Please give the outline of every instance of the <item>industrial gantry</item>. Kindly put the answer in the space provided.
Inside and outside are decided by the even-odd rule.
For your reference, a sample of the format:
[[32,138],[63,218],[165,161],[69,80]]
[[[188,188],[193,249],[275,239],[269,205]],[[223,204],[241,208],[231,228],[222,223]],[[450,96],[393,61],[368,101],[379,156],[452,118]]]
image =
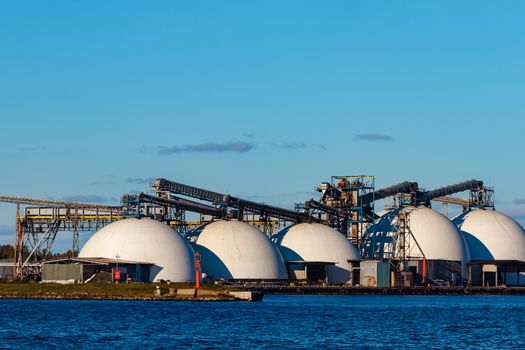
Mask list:
[[[22,197],[0,196],[0,202],[17,204],[14,276],[20,278],[31,263],[40,263],[48,257],[58,232],[63,231],[72,231],[72,251],[75,256],[79,252],[78,235],[80,231],[95,231],[115,221],[129,217],[149,217],[172,226],[188,238],[204,223],[217,219],[236,219],[255,226],[268,235],[287,225],[305,222],[326,224],[340,231],[359,248],[364,257],[383,258],[376,250],[374,224],[379,217],[374,210],[374,202],[389,197],[394,197],[398,208],[410,205],[429,205],[433,201],[450,204],[458,204],[468,209],[475,207],[493,207],[493,190],[484,187],[482,181],[472,180],[430,191],[420,191],[417,182],[404,182],[375,191],[375,177],[366,175],[353,176],[332,176],[330,182],[323,182],[316,190],[321,193],[319,200],[310,199],[296,206],[296,210],[282,208],[159,178],[152,183],[150,191],[122,196],[121,205],[116,206]],[[401,217],[396,221],[400,244],[396,249],[401,259],[411,236],[410,232],[409,217]],[[470,190],[470,198],[465,200],[449,196],[453,193]],[[186,221],[186,211],[201,214],[198,221]],[[24,245],[31,251],[27,257],[22,256]],[[21,205],[26,206],[20,214]]]

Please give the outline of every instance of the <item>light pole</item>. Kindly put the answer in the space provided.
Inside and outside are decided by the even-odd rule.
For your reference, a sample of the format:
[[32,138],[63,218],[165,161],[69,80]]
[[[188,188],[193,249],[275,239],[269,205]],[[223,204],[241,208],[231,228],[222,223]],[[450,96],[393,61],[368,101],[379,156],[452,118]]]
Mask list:
[[114,275],[114,279],[116,279],[115,283],[116,282],[118,285],[120,278],[120,270],[118,268],[118,260],[120,257],[121,256],[117,253],[115,257],[116,257],[116,267]]

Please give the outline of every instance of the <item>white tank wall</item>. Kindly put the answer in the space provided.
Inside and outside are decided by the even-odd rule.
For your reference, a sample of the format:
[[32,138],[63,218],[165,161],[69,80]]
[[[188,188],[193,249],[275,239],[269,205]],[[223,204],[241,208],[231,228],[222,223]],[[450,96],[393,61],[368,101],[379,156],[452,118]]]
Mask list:
[[[427,207],[422,206],[420,207],[409,207],[402,209],[408,216],[410,230],[415,240],[409,237],[408,242],[410,249],[408,255],[413,259],[423,259],[423,252],[426,260],[441,260],[462,262],[461,274],[463,278],[468,278],[467,265],[470,260],[470,256],[467,244],[457,228],[447,217],[440,213]],[[375,227],[376,239],[375,237],[376,244],[384,246],[377,247],[375,251],[384,252],[391,252],[396,236],[393,225],[397,223],[397,217],[390,217],[393,215],[397,215],[398,211],[394,211],[389,215],[383,215],[379,222]]]
[[525,231],[518,223],[508,216],[497,211],[477,209],[470,212],[463,216],[457,218],[455,222],[460,229],[469,247],[472,260],[514,260],[525,261]]
[[119,259],[133,261],[153,263],[150,273],[150,283],[162,279],[174,282],[194,282],[193,250],[185,239],[168,225],[146,218],[139,219],[131,218],[114,222],[95,233],[86,243],[80,252],[78,257],[101,257],[115,259],[118,253]]
[[336,266],[330,266],[328,272],[328,280],[332,283],[347,283],[351,281],[352,275],[352,267],[348,260],[359,261],[361,258],[358,249],[342,234],[336,230],[325,225],[314,223],[301,223],[286,229],[287,231],[279,238],[277,238],[277,244],[286,261],[311,261],[334,262]]
[[217,221],[207,225],[198,236],[196,242],[196,249],[202,256],[202,263],[203,271],[209,276],[216,279],[222,278],[233,279],[287,279],[288,277],[284,260],[280,252],[265,234],[253,226],[237,221]]
[[[410,229],[428,260],[439,260],[460,261],[466,264],[469,262],[469,252],[466,244],[455,225],[444,215],[436,211],[426,207],[420,207],[415,209],[409,210],[410,214],[409,219]],[[411,244],[410,256],[423,256],[420,250],[415,244]]]

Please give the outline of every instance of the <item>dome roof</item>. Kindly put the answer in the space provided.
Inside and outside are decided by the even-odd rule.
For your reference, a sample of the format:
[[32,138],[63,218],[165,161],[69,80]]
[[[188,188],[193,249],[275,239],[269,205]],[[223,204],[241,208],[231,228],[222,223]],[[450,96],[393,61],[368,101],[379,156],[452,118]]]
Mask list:
[[466,263],[469,261],[469,254],[467,245],[455,225],[444,215],[436,211],[426,207],[419,207],[406,209],[409,213],[409,223],[411,231],[421,249],[415,244],[411,244],[410,256],[416,257],[425,255],[426,259],[433,260],[439,260],[460,261]]
[[328,226],[315,223],[301,223],[288,228],[275,235],[277,244],[283,255],[286,261],[301,261],[332,262],[337,264],[328,274],[329,279],[334,283],[347,283],[351,278],[352,267],[348,260],[355,261],[359,261],[361,258],[358,250],[343,234]]
[[95,233],[86,243],[80,252],[78,257],[101,257],[114,259],[117,254],[124,260],[153,263],[150,272],[150,281],[167,280],[174,282],[190,282],[194,280],[193,258],[194,252],[188,242],[174,230],[166,224],[147,218],[138,219],[130,218],[114,222]]
[[455,221],[464,236],[470,250],[472,260],[514,260],[525,261],[525,232],[521,226],[509,216],[493,210],[486,210],[478,209],[470,212],[463,216],[456,219]]
[[[406,207],[401,210],[408,214],[409,225],[413,238],[409,236],[408,240],[410,249],[408,253],[411,258],[423,258],[423,253],[427,260],[438,260],[459,261],[465,264],[469,261],[469,255],[468,248],[457,228],[447,217],[436,211],[423,206],[421,207]],[[400,210],[396,210],[382,216],[377,225],[374,226],[374,241],[377,247],[373,247],[375,254],[394,254],[393,250],[396,245],[396,235],[394,226],[397,222],[397,215]],[[373,231],[369,230],[370,235]]]
[[288,279],[286,267],[282,255],[266,235],[255,227],[239,221],[224,221],[220,220],[206,225],[196,239],[196,249],[202,256],[202,265],[205,273],[214,278],[243,279]]

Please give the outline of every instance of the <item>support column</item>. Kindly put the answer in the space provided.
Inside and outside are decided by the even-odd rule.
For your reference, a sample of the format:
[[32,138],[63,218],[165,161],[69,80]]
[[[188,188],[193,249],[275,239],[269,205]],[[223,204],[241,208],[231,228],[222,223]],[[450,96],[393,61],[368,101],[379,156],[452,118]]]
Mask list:
[[20,211],[19,204],[17,204],[16,219],[16,238],[14,256],[14,266],[13,277],[14,279],[18,278],[22,278],[23,274],[23,249],[24,229],[23,222],[20,218]]

